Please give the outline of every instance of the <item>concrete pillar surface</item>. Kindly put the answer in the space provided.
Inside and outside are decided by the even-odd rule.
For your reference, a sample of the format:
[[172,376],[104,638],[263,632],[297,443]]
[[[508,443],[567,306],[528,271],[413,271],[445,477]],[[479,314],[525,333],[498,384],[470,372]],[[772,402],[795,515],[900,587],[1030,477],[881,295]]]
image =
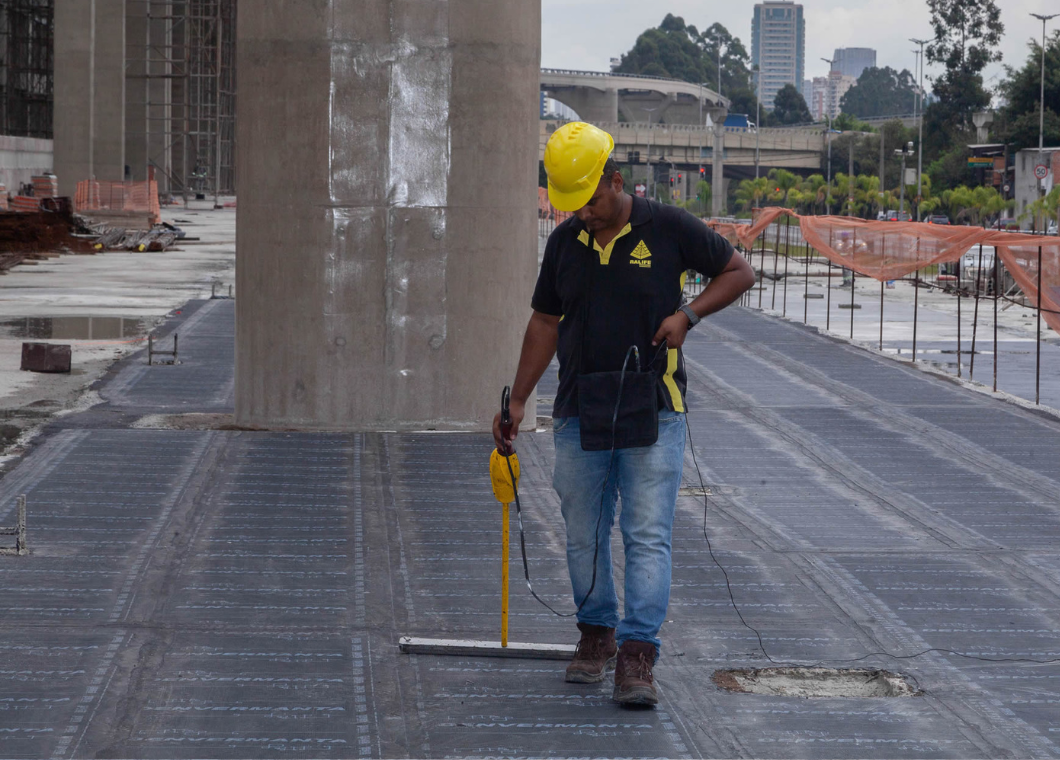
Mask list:
[[237,168],[239,176],[236,416],[239,424],[302,429],[486,429],[498,407],[501,388],[512,381],[536,273],[536,183],[540,2],[498,3],[487,0],[292,0],[241,16],[237,44],[238,65]]
[[57,0],[55,7],[54,48],[62,53],[55,56],[54,103],[54,130],[55,168],[61,194],[73,196],[77,182],[94,176],[102,180],[121,180],[124,176],[125,160],[125,0]]

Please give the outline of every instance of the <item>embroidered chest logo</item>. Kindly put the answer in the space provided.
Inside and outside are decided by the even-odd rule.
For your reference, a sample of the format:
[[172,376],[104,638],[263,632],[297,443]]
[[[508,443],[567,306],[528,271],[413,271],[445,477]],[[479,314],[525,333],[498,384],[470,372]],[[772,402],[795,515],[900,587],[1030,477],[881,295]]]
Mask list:
[[640,241],[631,253],[631,257],[630,264],[638,266],[642,268],[651,268],[651,262],[650,260],[651,254],[644,241]]

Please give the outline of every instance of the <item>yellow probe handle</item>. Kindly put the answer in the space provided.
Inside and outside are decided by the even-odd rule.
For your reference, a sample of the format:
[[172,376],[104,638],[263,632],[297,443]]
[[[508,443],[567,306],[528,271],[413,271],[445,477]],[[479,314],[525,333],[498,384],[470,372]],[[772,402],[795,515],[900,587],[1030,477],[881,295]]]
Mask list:
[[506,648],[508,643],[509,581],[509,503],[504,503],[502,507],[502,609],[501,636],[501,646]]

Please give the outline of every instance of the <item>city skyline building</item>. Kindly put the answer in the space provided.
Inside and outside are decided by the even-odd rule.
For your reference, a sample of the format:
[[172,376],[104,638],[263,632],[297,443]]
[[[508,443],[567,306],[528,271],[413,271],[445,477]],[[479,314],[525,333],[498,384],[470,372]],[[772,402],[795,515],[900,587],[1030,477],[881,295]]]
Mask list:
[[767,0],[755,5],[752,23],[752,63],[759,67],[760,75],[757,89],[763,107],[773,109],[776,93],[788,83],[803,91],[805,67],[805,25],[802,5],[786,0]]
[[876,50],[871,48],[839,48],[834,50],[832,70],[837,71],[842,75],[852,77],[857,80],[866,68],[873,68],[877,66],[877,57]]

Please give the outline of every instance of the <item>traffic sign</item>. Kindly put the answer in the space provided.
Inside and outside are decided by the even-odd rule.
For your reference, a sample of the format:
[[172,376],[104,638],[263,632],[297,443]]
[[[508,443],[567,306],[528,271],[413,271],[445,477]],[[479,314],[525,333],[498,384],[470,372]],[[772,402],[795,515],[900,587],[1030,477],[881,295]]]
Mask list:
[[1037,179],[1044,179],[1048,174],[1048,165],[1044,164],[1037,164],[1034,169],[1034,174]]

